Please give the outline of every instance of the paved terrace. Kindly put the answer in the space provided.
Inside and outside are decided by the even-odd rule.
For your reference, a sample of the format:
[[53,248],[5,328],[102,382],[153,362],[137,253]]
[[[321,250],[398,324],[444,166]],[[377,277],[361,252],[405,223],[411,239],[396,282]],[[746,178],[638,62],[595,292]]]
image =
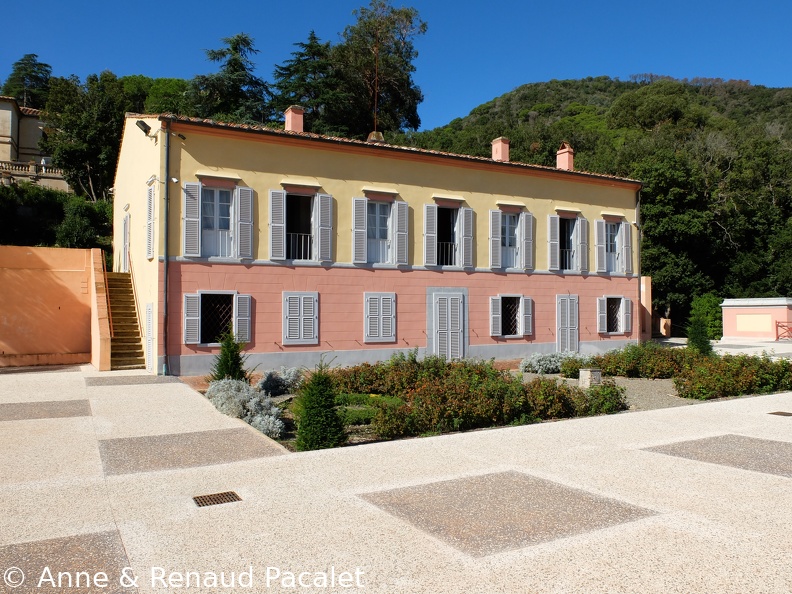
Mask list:
[[[649,411],[290,455],[239,421],[221,415],[201,396],[176,380],[131,372],[97,373],[89,366],[30,372],[2,371],[0,384],[0,592],[150,592],[154,591],[225,592],[528,593],[792,592],[792,415],[791,393]],[[233,491],[242,501],[198,507],[192,497]],[[99,580],[91,588],[68,588],[59,571]],[[212,573],[234,587],[212,588]],[[138,579],[136,587],[119,579],[125,573]]]

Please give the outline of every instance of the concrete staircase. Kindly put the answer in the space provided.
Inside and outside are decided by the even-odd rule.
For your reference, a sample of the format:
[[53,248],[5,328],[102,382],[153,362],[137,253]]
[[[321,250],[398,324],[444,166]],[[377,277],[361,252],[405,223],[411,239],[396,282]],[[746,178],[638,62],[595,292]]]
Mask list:
[[111,357],[111,370],[132,369],[145,369],[145,360],[133,291],[130,273],[107,272],[107,277],[112,324]]

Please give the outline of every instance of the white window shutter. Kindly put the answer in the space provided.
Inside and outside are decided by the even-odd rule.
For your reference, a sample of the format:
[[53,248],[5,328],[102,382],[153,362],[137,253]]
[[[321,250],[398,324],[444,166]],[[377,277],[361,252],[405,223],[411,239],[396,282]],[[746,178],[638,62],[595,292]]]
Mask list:
[[353,234],[352,259],[353,263],[367,263],[367,208],[368,200],[365,198],[353,198],[353,213],[352,230]]
[[528,336],[533,334],[533,300],[529,297],[521,297],[521,321],[522,325],[521,329],[524,336]]
[[433,204],[428,204],[424,206],[424,264],[427,266],[437,266],[437,206]]
[[622,246],[623,252],[622,254],[623,270],[625,274],[633,274],[632,235],[632,230],[631,225],[627,222],[621,222],[620,229],[622,236]]
[[182,242],[183,256],[188,257],[200,257],[201,253],[201,183],[185,183],[184,188],[183,215],[183,238]]
[[463,349],[463,305],[461,296],[450,296],[449,301],[449,354],[451,359],[460,359],[464,356]]
[[364,294],[365,313],[364,328],[364,341],[370,341],[380,339],[380,299],[379,295],[374,295]]
[[573,352],[577,352],[579,347],[579,326],[578,311],[579,304],[577,295],[570,295],[569,298],[568,318],[569,322],[569,343],[568,341],[569,350]]
[[501,300],[500,296],[490,297],[490,336],[502,336],[502,321]]
[[315,200],[317,204],[318,217],[313,218],[318,223],[315,229],[314,237],[316,238],[316,254],[315,259],[321,262],[327,262],[332,259],[333,229],[332,230],[333,212],[333,200],[332,196],[324,194],[317,194]]
[[145,322],[145,351],[146,369],[150,372],[154,371],[155,366],[153,353],[154,341],[154,326],[153,303],[146,303]]
[[606,240],[606,224],[605,220],[599,219],[595,221],[595,265],[597,273],[603,273],[607,271]]
[[284,342],[293,341],[299,341],[301,337],[300,314],[300,295],[288,295],[284,297]]
[[621,326],[622,332],[629,335],[632,331],[632,304],[631,300],[627,298],[623,298],[621,305],[622,322]]
[[569,350],[568,330],[569,306],[569,300],[567,295],[559,295],[557,298],[557,322],[556,326],[557,346],[557,352],[564,352]]
[[589,224],[587,219],[579,217],[576,224],[577,234],[577,245],[579,256],[579,265],[578,269],[582,272],[588,272],[589,268]]
[[502,267],[501,248],[501,210],[489,210],[490,220],[490,269],[498,269]]
[[286,256],[286,192],[271,190],[270,195],[270,260],[284,260]]
[[408,216],[409,208],[406,202],[399,201],[393,203],[393,207],[396,211],[390,216],[395,217],[395,264],[400,265],[406,265],[408,262]]
[[520,266],[525,270],[532,270],[534,266],[533,233],[534,217],[530,212],[521,212],[519,219],[519,232],[520,236],[519,240]]
[[199,294],[185,294],[183,307],[184,309],[184,344],[200,344],[201,309],[201,299]]
[[439,295],[436,299],[436,348],[437,352],[443,356],[447,354],[449,346],[449,332],[448,323],[449,297]]
[[318,295],[316,294],[302,296],[301,310],[302,320],[301,336],[302,340],[315,344],[318,340]]
[[597,298],[597,333],[607,333],[607,298]]
[[154,251],[155,235],[155,216],[154,212],[155,208],[155,190],[153,186],[148,188],[147,193],[147,202],[146,211],[147,215],[146,240],[146,255],[147,259],[153,259],[155,255]]
[[468,207],[461,207],[459,214],[461,222],[461,260],[459,263],[463,267],[469,268],[473,266],[473,209]]
[[381,328],[381,338],[386,341],[395,341],[396,339],[395,331],[396,325],[396,311],[395,294],[391,295],[383,295],[381,298],[381,317],[382,321]]
[[235,297],[235,308],[234,331],[236,340],[243,343],[247,343],[251,341],[251,296],[237,294]]
[[560,218],[556,215],[550,215],[548,218],[548,271],[558,271],[560,266],[560,246],[559,242],[560,234]]
[[253,258],[253,206],[254,198],[253,189],[246,187],[240,187],[236,189],[236,198],[235,202],[236,212],[236,242],[237,256],[240,258]]

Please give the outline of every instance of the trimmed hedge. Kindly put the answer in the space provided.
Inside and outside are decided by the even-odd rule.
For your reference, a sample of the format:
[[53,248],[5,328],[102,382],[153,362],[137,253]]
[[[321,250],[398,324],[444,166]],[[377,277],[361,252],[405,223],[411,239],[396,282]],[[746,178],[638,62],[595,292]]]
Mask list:
[[792,362],[785,359],[774,361],[766,353],[759,357],[744,355],[716,357],[703,357],[696,366],[684,369],[673,380],[679,396],[704,400],[717,398],[732,397],[749,394],[765,394],[792,389]]

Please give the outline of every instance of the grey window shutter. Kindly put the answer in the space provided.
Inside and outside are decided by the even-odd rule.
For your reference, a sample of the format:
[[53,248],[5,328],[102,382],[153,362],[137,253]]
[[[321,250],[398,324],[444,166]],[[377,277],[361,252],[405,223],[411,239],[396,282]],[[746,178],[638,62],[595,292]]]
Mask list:
[[606,253],[606,224],[605,220],[599,219],[595,221],[595,264],[597,273],[603,273],[607,271],[607,267],[606,262],[607,258]]
[[183,215],[183,256],[188,257],[200,257],[201,253],[201,183],[185,183],[184,188]]
[[236,208],[237,236],[236,240],[237,256],[240,258],[253,258],[253,204],[254,198],[253,189],[246,187],[240,187],[236,189]]
[[396,222],[395,229],[396,246],[395,253],[395,264],[400,265],[406,265],[408,262],[408,216],[409,208],[407,203],[399,201],[393,203],[394,213]]
[[577,352],[579,347],[579,331],[578,308],[579,304],[577,295],[571,295],[568,297],[569,303],[568,313],[569,327],[569,350],[573,352]]
[[597,333],[607,333],[607,298],[597,298]]
[[154,187],[149,187],[147,191],[147,203],[146,210],[147,214],[146,241],[146,255],[147,259],[154,259],[155,225],[154,219],[155,199],[155,192]]
[[424,264],[427,266],[436,266],[437,262],[437,206],[433,204],[428,204],[424,206]]
[[568,330],[569,306],[568,296],[564,295],[557,295],[557,321],[556,325],[557,333],[557,352],[564,352],[569,350]]
[[184,344],[200,344],[201,307],[201,299],[199,294],[184,294]]
[[576,227],[577,229],[577,245],[579,256],[579,265],[578,269],[582,272],[588,272],[589,268],[589,227],[588,220],[581,217],[577,219]]
[[353,234],[352,263],[367,263],[367,208],[368,200],[365,198],[353,198],[353,215],[352,230]]
[[365,332],[364,341],[370,341],[381,338],[380,327],[380,299],[379,295],[374,295],[364,294],[365,306],[365,317],[364,326]]
[[532,270],[534,267],[534,255],[533,236],[534,216],[529,212],[521,212],[519,219],[519,226],[520,238],[519,242],[520,258],[520,265],[525,270]]
[[622,236],[622,243],[623,255],[622,253],[623,270],[625,274],[633,274],[632,235],[632,229],[630,224],[626,221],[621,223],[620,228]]
[[501,210],[490,210],[490,268],[495,269],[501,268],[502,264],[501,251]]
[[366,342],[392,342],[396,340],[395,331],[396,316],[395,293],[364,293],[365,316],[364,325]]
[[447,355],[449,346],[449,329],[448,325],[449,309],[449,297],[439,295],[436,299],[436,349],[438,354],[444,357]]
[[318,342],[318,294],[309,294],[301,296],[301,339],[306,342],[314,344]]
[[270,260],[284,260],[286,256],[286,192],[271,190],[270,195]]
[[332,249],[333,231],[332,227],[333,213],[333,200],[332,196],[324,194],[317,194],[316,201],[318,204],[318,219],[318,224],[315,230],[316,246],[317,244],[316,260],[323,262],[329,262],[332,258]]
[[533,334],[533,300],[529,297],[522,297],[521,302],[522,333],[525,337]]
[[490,298],[490,336],[502,336],[502,323],[501,300],[500,296],[494,296]]
[[464,356],[463,349],[463,304],[461,296],[451,296],[449,299],[449,354],[451,359],[460,359]]
[[623,298],[621,303],[622,325],[622,332],[629,335],[632,331],[632,301],[628,298]]
[[473,209],[468,207],[461,207],[459,215],[462,222],[461,231],[461,266],[468,268],[473,266]]
[[145,322],[145,351],[146,369],[150,372],[154,370],[155,366],[153,355],[154,337],[154,326],[153,303],[146,303]]
[[251,296],[237,294],[235,297],[235,308],[234,331],[235,337],[238,342],[247,343],[251,341]]
[[284,298],[284,326],[283,337],[285,343],[299,341],[301,337],[300,312],[301,307],[300,296],[295,294],[293,295],[286,295]]
[[548,218],[548,271],[558,271],[560,264],[559,240],[560,234],[560,227],[559,216],[555,215],[550,215]]
[[395,294],[391,295],[381,295],[381,338],[385,341],[395,341],[396,339],[395,333],[396,313]]

